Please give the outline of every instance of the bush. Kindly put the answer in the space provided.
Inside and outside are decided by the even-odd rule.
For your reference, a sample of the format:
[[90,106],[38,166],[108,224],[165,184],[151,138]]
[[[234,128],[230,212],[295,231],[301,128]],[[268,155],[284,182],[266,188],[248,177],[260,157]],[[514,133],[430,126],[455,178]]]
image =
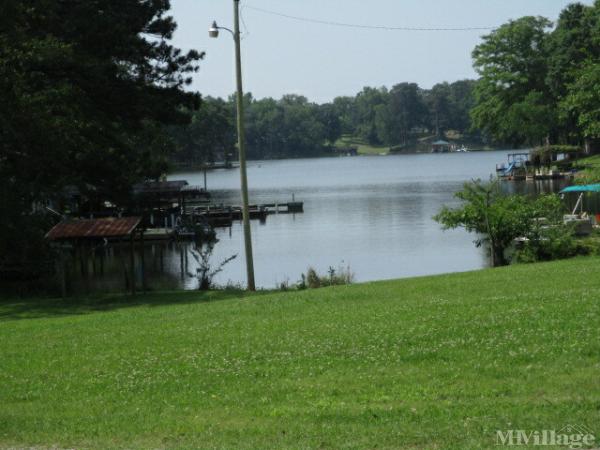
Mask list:
[[311,288],[311,289],[330,286],[351,284],[354,280],[354,273],[351,271],[349,266],[343,267],[339,266],[337,270],[330,266],[326,275],[319,275],[314,268],[309,267],[306,274],[301,274],[301,279],[297,285],[297,289],[302,289]]
[[576,255],[600,255],[600,240],[598,236],[593,235],[586,238],[576,239]]
[[578,246],[578,242],[574,237],[572,226],[565,225],[542,226],[532,230],[528,237],[529,240],[524,243],[522,247],[516,251],[513,260],[520,263],[543,261],[547,261],[575,256],[581,251]]
[[572,225],[560,225],[547,228],[543,228],[538,232],[537,236],[524,243],[514,254],[513,261],[520,263],[525,263],[561,259],[578,256],[596,255],[600,255],[600,239],[597,234],[583,238],[575,238]]
[[544,218],[547,223],[555,225],[562,223],[562,216],[564,207],[557,195],[545,195],[534,198],[520,195],[505,195],[502,191],[498,180],[485,183],[480,180],[475,180],[464,184],[463,190],[455,193],[455,197],[462,201],[462,205],[456,208],[449,208],[445,206],[434,218],[446,229],[462,227],[471,232],[478,233],[475,243],[478,247],[484,245],[489,248],[492,266],[506,265],[511,261],[506,253],[513,245],[515,239],[521,237],[540,241],[535,235],[535,229],[541,229],[539,218]]
[[231,256],[227,258],[214,267],[211,264],[210,259],[215,245],[218,241],[216,239],[210,242],[202,243],[196,242],[190,253],[198,265],[198,267],[195,274],[189,273],[187,275],[198,279],[198,290],[209,290],[215,288],[213,281],[214,277],[223,270],[224,266],[236,258],[237,254]]

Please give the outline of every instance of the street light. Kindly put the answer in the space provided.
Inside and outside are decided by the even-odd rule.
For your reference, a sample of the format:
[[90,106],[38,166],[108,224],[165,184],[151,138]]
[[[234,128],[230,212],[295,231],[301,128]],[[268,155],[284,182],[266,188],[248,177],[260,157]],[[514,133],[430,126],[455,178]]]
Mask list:
[[243,226],[246,262],[247,278],[247,289],[251,291],[255,291],[255,286],[253,260],[250,223],[249,216],[247,175],[246,164],[245,139],[245,133],[243,119],[243,93],[242,84],[241,61],[240,31],[239,26],[239,0],[233,0],[234,6],[234,30],[218,26],[215,20],[209,29],[209,37],[213,38],[217,38],[221,29],[228,31],[232,34],[235,44],[236,81],[237,89],[236,101],[237,105],[237,123],[241,186]]
[[213,21],[213,22],[210,28],[209,29],[209,37],[213,38],[217,38],[219,35],[219,28],[217,25],[216,21]]

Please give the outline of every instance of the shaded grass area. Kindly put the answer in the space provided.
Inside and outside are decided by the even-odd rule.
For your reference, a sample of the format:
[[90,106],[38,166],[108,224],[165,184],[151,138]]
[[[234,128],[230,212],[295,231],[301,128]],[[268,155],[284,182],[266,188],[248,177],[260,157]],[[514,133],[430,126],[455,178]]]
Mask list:
[[214,291],[176,291],[154,292],[133,296],[126,294],[113,293],[109,294],[92,294],[88,296],[74,297],[69,297],[65,299],[36,297],[32,298],[8,297],[0,300],[0,321],[39,318],[63,316],[73,316],[142,306],[151,308],[153,307],[194,303],[212,302],[222,300],[242,299],[249,296],[255,297],[269,294],[269,291],[261,291],[253,293],[235,290],[218,290]]
[[0,307],[0,447],[127,448],[496,448],[496,429],[559,429],[568,424],[584,424],[600,435],[600,257],[579,259],[466,273],[281,293],[164,293],[135,298],[99,297],[84,299],[81,304],[65,304],[59,301],[4,301]]
[[[335,143],[336,147],[341,148],[356,147],[359,155],[387,155],[391,153],[414,153],[416,152],[427,153],[431,152],[431,142],[435,139],[435,135],[422,137],[413,142],[409,143],[406,147],[399,145],[390,147],[386,145],[371,145],[364,140],[356,136],[344,135]],[[467,146],[470,151],[478,151],[497,150],[500,148],[482,144],[482,141],[459,135],[455,135],[445,138],[458,147]]]
[[356,147],[358,154],[363,155],[387,155],[389,152],[389,146],[381,145],[372,145],[361,139],[360,138],[347,135],[343,135],[336,143],[335,146],[344,148],[351,147]]

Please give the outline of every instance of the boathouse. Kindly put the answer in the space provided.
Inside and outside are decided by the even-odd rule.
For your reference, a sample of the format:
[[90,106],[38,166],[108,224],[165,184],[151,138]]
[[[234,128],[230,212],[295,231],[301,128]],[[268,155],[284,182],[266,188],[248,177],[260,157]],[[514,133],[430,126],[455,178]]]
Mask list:
[[192,186],[185,180],[172,180],[168,181],[150,181],[134,185],[133,189],[133,193],[139,203],[143,205],[153,205],[153,206],[176,203],[183,205],[187,199],[201,198],[206,199],[210,198],[210,194],[203,188],[199,186]]
[[[136,291],[136,264],[134,252],[136,239],[143,250],[144,243],[144,230],[140,225],[142,217],[122,217],[120,218],[81,219],[65,219],[53,227],[45,236],[58,252],[59,258],[57,270],[60,279],[61,291],[64,298],[67,294],[68,286],[70,282],[70,265],[73,269],[78,265],[87,288],[90,275],[90,261],[92,266],[92,274],[103,271],[103,258],[96,262],[96,254],[95,249],[99,246],[106,247],[116,243],[129,243],[129,263],[128,271],[124,255],[120,253],[122,265],[124,269],[125,288],[135,295]],[[143,251],[141,253],[139,268],[141,272],[142,288],[146,289]]]
[[190,185],[186,180],[171,180],[169,181],[150,181],[134,185],[133,190],[135,205],[135,213],[144,216],[144,225],[149,227],[162,226],[165,228],[174,228],[176,225],[176,218],[185,211],[187,206],[191,204],[204,203],[208,202],[210,198],[210,193],[205,189],[199,186]]
[[432,153],[445,153],[450,151],[450,143],[444,140],[439,140],[432,143]]

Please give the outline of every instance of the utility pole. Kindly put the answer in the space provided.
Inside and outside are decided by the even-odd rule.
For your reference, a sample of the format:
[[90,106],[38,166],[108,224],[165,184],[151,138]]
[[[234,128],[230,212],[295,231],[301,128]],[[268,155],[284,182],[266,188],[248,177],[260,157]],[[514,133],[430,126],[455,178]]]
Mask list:
[[234,30],[232,31],[224,27],[219,27],[214,21],[209,31],[209,37],[218,37],[218,29],[224,29],[230,32],[233,36],[235,44],[235,61],[237,96],[236,94],[237,114],[238,149],[239,153],[242,205],[243,227],[247,277],[247,288],[250,292],[255,290],[255,284],[250,223],[246,161],[245,140],[243,96],[241,60],[240,27],[239,24],[239,0],[233,0],[234,12]]

